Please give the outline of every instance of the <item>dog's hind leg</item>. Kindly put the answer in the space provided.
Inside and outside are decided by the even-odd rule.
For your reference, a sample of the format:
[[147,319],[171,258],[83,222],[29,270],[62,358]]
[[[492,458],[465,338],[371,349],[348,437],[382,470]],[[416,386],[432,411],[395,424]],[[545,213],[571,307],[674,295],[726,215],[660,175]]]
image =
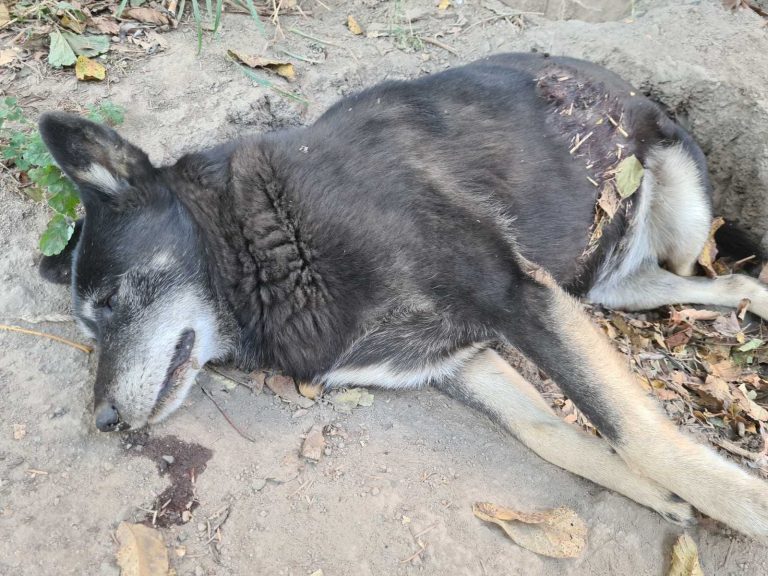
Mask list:
[[485,349],[465,364],[459,376],[434,384],[437,388],[487,414],[507,429],[523,443],[544,459],[562,468],[624,495],[639,503],[654,509],[669,520],[678,523],[692,522],[692,509],[688,504],[655,482],[634,473],[606,442],[583,432],[559,418],[551,409],[535,388],[494,351]]
[[661,413],[657,404],[644,393],[609,342],[592,323],[577,301],[565,293],[546,272],[523,262],[527,276],[522,275],[512,295],[519,305],[508,312],[501,330],[506,339],[547,372],[591,421],[632,470],[657,482],[706,514],[746,534],[764,538],[768,537],[768,484],[727,461],[682,433]]
[[599,283],[591,289],[587,297],[591,301],[612,308],[631,310],[650,309],[669,304],[694,304],[726,306],[736,308],[744,297],[752,301],[748,309],[764,319],[768,319],[768,286],[749,276],[738,274],[713,278],[680,276],[649,263],[619,281]]

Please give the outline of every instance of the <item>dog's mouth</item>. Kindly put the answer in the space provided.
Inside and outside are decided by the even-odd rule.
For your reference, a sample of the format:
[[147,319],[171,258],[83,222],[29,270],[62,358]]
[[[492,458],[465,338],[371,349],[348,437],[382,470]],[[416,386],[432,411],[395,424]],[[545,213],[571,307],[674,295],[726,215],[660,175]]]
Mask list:
[[175,347],[175,351],[170,363],[156,402],[155,413],[171,398],[183,379],[184,374],[192,363],[191,356],[195,341],[195,333],[192,329],[183,331]]

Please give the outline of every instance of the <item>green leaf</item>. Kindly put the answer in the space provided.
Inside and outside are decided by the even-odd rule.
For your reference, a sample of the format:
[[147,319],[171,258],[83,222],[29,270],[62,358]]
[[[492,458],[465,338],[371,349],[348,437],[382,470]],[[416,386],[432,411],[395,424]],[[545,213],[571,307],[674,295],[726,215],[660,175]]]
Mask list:
[[124,108],[108,100],[106,100],[96,105],[92,105],[88,107],[88,118],[94,122],[103,123],[114,126],[124,123]]
[[635,155],[630,155],[620,162],[615,171],[617,190],[622,198],[627,198],[636,192],[640,185],[644,170],[642,165]]
[[108,51],[110,44],[109,37],[105,35],[79,35],[66,31],[60,33],[77,56],[95,57]]
[[67,190],[63,189],[48,198],[48,202],[49,206],[59,213],[73,219],[77,217],[76,209],[80,202],[77,192],[73,189]]
[[74,230],[74,222],[60,214],[56,214],[49,222],[47,228],[40,238],[39,246],[42,253],[46,256],[52,256],[58,254],[63,251],[72,235]]
[[764,341],[758,338],[754,338],[744,344],[737,349],[740,352],[748,352],[756,349],[763,345]]
[[43,142],[39,132],[29,135],[23,155],[24,160],[35,166],[43,166],[53,164],[53,159]]
[[65,38],[60,31],[55,30],[50,33],[50,45],[48,59],[49,63],[52,67],[57,68],[64,66],[70,66],[74,64],[76,60],[76,55]]

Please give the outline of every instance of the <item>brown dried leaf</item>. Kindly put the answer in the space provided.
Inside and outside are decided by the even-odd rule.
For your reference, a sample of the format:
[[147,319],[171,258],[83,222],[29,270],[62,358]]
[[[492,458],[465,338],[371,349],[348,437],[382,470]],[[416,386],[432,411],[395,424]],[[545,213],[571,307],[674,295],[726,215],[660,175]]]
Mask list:
[[322,395],[323,390],[323,386],[320,384],[315,384],[308,382],[300,382],[298,386],[299,393],[303,396],[310,399],[315,400]]
[[65,14],[60,18],[60,24],[64,27],[78,34],[84,34],[86,27],[85,23],[79,20],[72,18],[69,15]]
[[670,321],[674,324],[691,324],[696,321],[706,320],[704,321],[714,320],[722,316],[719,312],[707,310],[689,309],[677,310],[673,309],[670,315]]
[[438,5],[438,10],[445,10],[451,6],[453,5],[452,0],[440,0],[440,1]]
[[4,67],[10,65],[16,60],[17,54],[16,50],[10,48],[8,49],[4,49],[0,50],[0,67]]
[[703,392],[721,403],[724,409],[728,409],[733,401],[730,388],[724,380],[715,376],[709,375],[706,379],[704,384],[696,388],[697,392]]
[[135,20],[140,22],[154,24],[161,26],[174,24],[174,20],[168,15],[152,8],[144,7],[137,7],[123,10],[122,17]]
[[768,411],[757,404],[749,396],[745,385],[743,384],[733,390],[733,396],[743,410],[749,417],[759,421],[768,421]]
[[78,56],[75,66],[75,71],[77,79],[83,81],[102,81],[106,76],[106,68],[98,62],[84,56]]
[[523,513],[486,502],[476,502],[473,507],[473,513],[482,520],[496,524],[501,527],[512,540],[519,545],[538,554],[558,558],[574,558],[579,556],[586,547],[587,527],[573,510],[563,507],[536,513]]
[[102,16],[88,18],[86,22],[86,26],[93,28],[101,33],[115,36],[120,33],[120,26],[113,20],[103,16]]
[[162,536],[160,532],[141,524],[133,524],[122,522],[117,529],[117,538],[121,545],[116,558],[117,562],[121,569],[121,576],[166,576],[169,571],[169,563],[168,554]]
[[230,57],[252,68],[260,68],[269,70],[289,80],[295,79],[295,71],[292,63],[288,62],[267,59],[254,55],[235,50],[229,49],[227,53]]
[[708,239],[698,258],[698,262],[705,270],[709,277],[714,277],[718,275],[713,265],[717,255],[717,249],[714,237],[717,230],[726,222],[722,217],[718,217],[713,220],[711,225]]
[[365,32],[362,27],[355,18],[350,14],[347,19],[347,26],[351,33],[355,35],[361,35]]
[[688,325],[683,329],[678,331],[669,336],[664,340],[669,349],[673,349],[686,344],[689,342],[693,334],[693,330],[692,326]]
[[0,26],[7,24],[10,20],[9,10],[5,2],[0,2]]
[[302,457],[318,462],[322,457],[325,446],[325,440],[323,434],[323,427],[315,423],[307,434],[301,448],[301,453]]
[[742,369],[738,366],[734,365],[730,360],[727,359],[711,365],[709,370],[712,375],[727,381],[736,381],[740,379],[742,375]]
[[314,401],[299,394],[293,379],[289,377],[280,375],[273,375],[266,379],[265,384],[279,397],[286,402],[295,404],[302,408],[308,408],[314,404]]
[[686,534],[682,534],[678,539],[673,548],[670,569],[667,576],[705,576],[699,563],[697,546],[693,540]]
[[618,210],[621,204],[621,199],[616,191],[612,181],[607,181],[602,188],[600,196],[598,200],[598,204],[605,213],[609,219],[612,219],[615,214]]

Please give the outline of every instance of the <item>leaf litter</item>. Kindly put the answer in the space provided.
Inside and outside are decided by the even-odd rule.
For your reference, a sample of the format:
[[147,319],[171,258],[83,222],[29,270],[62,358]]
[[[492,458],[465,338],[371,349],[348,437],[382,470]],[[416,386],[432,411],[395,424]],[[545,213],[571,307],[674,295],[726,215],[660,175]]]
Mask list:
[[116,556],[117,563],[121,570],[121,576],[165,576],[169,574],[170,567],[168,553],[162,535],[159,531],[141,524],[134,524],[123,522],[117,528],[117,539],[121,545]]
[[699,560],[697,546],[691,537],[686,534],[682,534],[676,542],[673,548],[671,562],[668,576],[704,576]]

